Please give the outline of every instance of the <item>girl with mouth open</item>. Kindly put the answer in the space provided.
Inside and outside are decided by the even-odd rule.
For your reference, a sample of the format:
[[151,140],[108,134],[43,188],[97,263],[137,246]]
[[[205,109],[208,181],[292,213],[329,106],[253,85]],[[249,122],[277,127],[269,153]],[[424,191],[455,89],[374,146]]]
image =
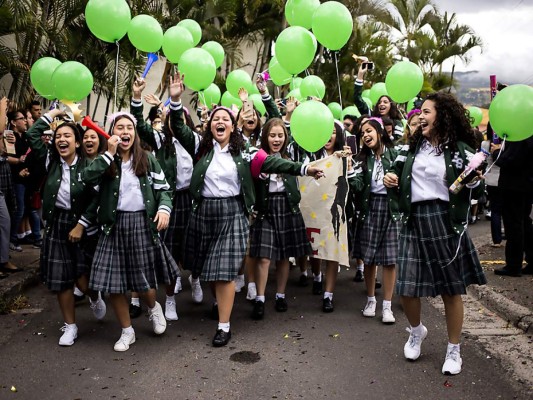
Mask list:
[[[312,249],[306,231],[304,220],[299,208],[299,204],[301,197],[296,177],[291,175],[273,174],[261,174],[258,179],[254,180],[256,195],[255,211],[257,215],[250,229],[250,247],[249,254],[253,261],[256,268],[256,274],[257,293],[251,317],[256,320],[264,319],[265,292],[271,260],[276,261],[276,278],[277,288],[275,304],[276,312],[287,312],[288,306],[285,296],[285,290],[289,274],[289,257],[304,257],[312,254]],[[289,136],[283,120],[279,118],[272,118],[264,125],[261,137],[262,148],[271,156],[283,159],[289,159],[286,151],[289,140]]]
[[41,277],[48,289],[56,293],[58,301],[65,323],[61,330],[64,332],[59,341],[60,346],[71,346],[77,337],[78,330],[75,320],[75,302],[73,290],[76,284],[83,293],[90,295],[91,309],[97,319],[103,319],[106,312],[106,306],[99,294],[88,289],[89,261],[84,255],[83,248],[87,238],[84,231],[96,221],[96,208],[91,208],[91,201],[97,195],[91,188],[80,181],[79,174],[88,165],[88,160],[80,154],[81,132],[78,126],[71,122],[64,122],[55,129],[52,142],[48,147],[40,137],[55,119],[64,113],[56,108],[38,119],[25,134],[31,148],[34,162],[47,172],[43,190],[43,217],[47,223],[40,257]]
[[461,295],[466,294],[466,288],[471,284],[485,284],[486,280],[475,248],[466,229],[467,218],[469,213],[470,194],[473,198],[484,189],[480,181],[469,184],[456,194],[450,192],[448,188],[464,170],[474,152],[475,139],[465,108],[450,94],[437,92],[427,96],[421,108],[420,125],[409,139],[409,144],[403,147],[389,172],[384,176],[384,183],[387,188],[395,189],[398,203],[398,210],[403,222],[399,237],[398,273],[396,292],[400,295],[403,308],[410,325],[409,338],[404,347],[405,359],[416,360],[420,356],[422,343],[429,331],[421,322],[421,297],[441,295],[444,305],[448,337],[448,343],[445,360],[442,369],[442,374],[455,375],[461,372],[460,342],[463,320],[463,304]]
[[170,188],[159,164],[153,155],[143,150],[136,132],[136,119],[128,112],[118,112],[109,117],[111,125],[107,151],[97,157],[81,174],[82,181],[88,186],[99,186],[98,219],[103,228],[97,246],[93,261],[90,283],[92,289],[110,293],[110,298],[118,320],[122,328],[122,333],[114,347],[114,351],[126,351],[136,340],[135,333],[131,325],[128,302],[126,294],[131,291],[139,292],[149,309],[149,317],[155,334],[161,335],[166,329],[166,322],[161,305],[156,300],[156,288],[159,283],[170,284],[177,274],[178,268],[170,253],[160,239],[158,232],[167,228],[172,205]]
[[[192,273],[209,282],[217,302],[219,322],[212,344],[216,347],[225,346],[231,338],[230,320],[235,294],[235,280],[245,255],[249,232],[248,218],[255,203],[255,194],[251,168],[257,172],[257,177],[260,172],[296,175],[309,175],[319,179],[324,173],[319,169],[262,153],[248,144],[245,145],[242,135],[238,132],[235,118],[232,111],[224,107],[217,107],[211,114],[207,129],[198,147],[194,147],[195,137],[192,131],[184,124],[179,115],[177,119],[178,129],[174,134],[186,149],[194,150],[191,154],[195,160],[190,189],[193,200],[193,207],[185,237],[185,267],[191,269]],[[181,113],[183,109],[180,98],[183,91],[183,76],[178,74],[172,78],[170,86],[171,96],[170,108]]]
[[382,312],[382,322],[386,324],[393,324],[395,320],[391,307],[391,303],[395,284],[395,268],[398,252],[398,235],[399,229],[398,218],[392,219],[393,211],[383,181],[384,172],[390,168],[397,155],[390,138],[383,126],[380,118],[371,117],[361,125],[362,139],[362,147],[361,151],[354,160],[355,177],[350,179],[350,184],[354,191],[361,194],[361,208],[358,218],[353,250],[353,257],[364,261],[364,279],[367,291],[367,302],[363,312],[364,317],[374,317],[376,312],[375,284],[377,265],[383,265],[383,276],[384,296]]

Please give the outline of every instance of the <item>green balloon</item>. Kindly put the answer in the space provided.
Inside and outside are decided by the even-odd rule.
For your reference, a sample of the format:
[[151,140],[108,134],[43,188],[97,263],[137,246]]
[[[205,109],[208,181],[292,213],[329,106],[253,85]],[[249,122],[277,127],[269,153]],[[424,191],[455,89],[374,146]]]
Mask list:
[[364,97],[370,98],[370,89],[366,89],[364,90],[363,90],[361,95],[364,99]]
[[533,135],[533,88],[529,86],[521,84],[508,86],[497,94],[492,101],[489,108],[489,119],[494,132],[500,137],[506,137],[506,140],[515,142],[527,139]]
[[295,141],[305,150],[311,152],[315,152],[322,148],[331,138],[334,125],[334,118],[331,112],[327,106],[321,102],[312,100],[300,104],[293,112],[291,120],[291,133]]
[[301,104],[304,100],[304,97],[303,97],[299,88],[297,88],[292,90],[288,93],[287,98],[292,97],[299,101]]
[[249,99],[252,100],[255,107],[257,109],[261,116],[264,116],[266,113],[266,108],[263,102],[260,94],[253,94],[249,96]]
[[131,19],[131,12],[128,3],[124,0],[90,0],[87,4],[85,10],[85,16],[87,25],[94,36],[103,41],[113,43],[123,38],[127,33]]
[[374,84],[370,90],[370,97],[369,97],[372,102],[373,105],[377,104],[379,98],[383,96],[384,95],[388,95],[387,90],[385,83],[381,82],[377,82],[379,83]]
[[177,64],[182,54],[187,50],[194,47],[193,44],[193,40],[192,36],[188,30],[182,27],[174,26],[166,31],[163,37],[162,50],[168,61],[174,64]]
[[269,67],[268,71],[271,79],[274,83],[274,84],[278,86],[282,86],[291,82],[292,75],[285,71],[281,66],[274,55],[269,62]]
[[213,83],[207,87],[204,91],[200,92],[199,93],[199,98],[200,102],[210,108],[212,104],[218,104],[221,98],[221,92],[218,86],[214,83]]
[[136,16],[131,20],[128,32],[128,37],[133,46],[140,51],[151,53],[149,52],[155,53],[160,49],[163,43],[163,31],[158,21],[150,15],[141,14]]
[[52,81],[54,88],[55,97],[60,100],[65,100],[75,102],[82,100],[89,95],[93,87],[93,76],[90,70],[84,65],[75,61],[66,61],[56,68],[52,76]]
[[186,28],[190,32],[193,37],[193,46],[195,46],[201,41],[202,35],[202,31],[200,25],[195,20],[189,19],[185,19],[181,21],[176,25]]
[[225,56],[225,54],[224,49],[221,44],[215,41],[208,41],[202,45],[202,48],[209,52],[212,56],[215,61],[215,64],[218,69],[222,64]]
[[388,94],[396,103],[405,103],[407,102],[418,94],[422,88],[424,81],[424,77],[422,71],[419,66],[409,61],[400,61],[391,67],[387,73],[386,79],[385,81]]
[[297,89],[299,89],[303,80],[303,78],[299,77],[294,77],[291,82],[289,87],[291,91]]
[[288,0],[285,6],[285,16],[289,25],[292,26],[300,26],[309,29],[311,28],[313,19],[313,15],[316,10],[320,5],[320,0]]
[[331,50],[339,50],[347,43],[353,31],[353,20],[350,12],[344,4],[336,1],[328,1],[320,5],[313,15],[312,28],[314,34],[319,43]]
[[320,99],[323,99],[325,95],[325,85],[322,79],[315,75],[309,75],[303,79],[299,88],[301,93],[304,98],[311,97],[316,97]]
[[222,95],[221,102],[223,106],[231,109],[233,105],[237,106],[239,108],[243,107],[242,106],[242,101],[238,98],[234,96],[233,96],[227,91]]
[[184,74],[184,84],[194,91],[201,91],[206,89],[213,82],[216,75],[216,68],[214,59],[206,50],[199,48],[191,48],[183,53],[178,63],[180,72]]
[[477,107],[473,106],[471,106],[467,108],[469,112],[469,115],[472,127],[477,127],[481,122],[483,118],[483,113],[481,109]]
[[349,106],[345,108],[344,109],[342,112],[342,119],[344,119],[346,115],[354,116],[358,118],[359,117],[362,115],[360,113],[356,106]]
[[332,113],[335,119],[340,120],[342,117],[342,107],[339,103],[335,102],[332,102],[328,104],[328,107]]
[[372,101],[371,102],[370,98],[366,97],[362,97],[363,101],[367,104],[369,110],[372,110],[373,106]]
[[235,97],[239,97],[238,93],[240,88],[244,88],[248,93],[252,93],[251,92],[253,85],[250,75],[246,71],[242,70],[234,70],[229,73],[226,79],[226,87],[229,92]]
[[38,60],[32,65],[30,73],[30,80],[37,93],[49,100],[55,99],[54,90],[54,85],[51,79],[56,68],[61,65],[60,61],[52,57],[43,57]]
[[296,75],[308,68],[314,58],[317,48],[317,41],[313,34],[304,28],[297,26],[292,26],[283,30],[278,36],[275,47],[275,51],[276,57],[283,69],[291,74]]

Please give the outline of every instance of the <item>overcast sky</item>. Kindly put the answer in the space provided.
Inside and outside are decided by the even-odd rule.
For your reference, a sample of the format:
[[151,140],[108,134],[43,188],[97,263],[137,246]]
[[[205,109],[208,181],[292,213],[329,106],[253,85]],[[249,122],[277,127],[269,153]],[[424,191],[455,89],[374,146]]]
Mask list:
[[[476,49],[470,52],[471,58],[470,64],[465,66],[459,61],[455,70],[462,71],[478,70],[481,76],[496,75],[499,81],[511,83],[521,83],[533,85],[533,0],[433,0],[440,12],[455,12],[459,23],[469,25],[483,41],[484,45],[483,53]],[[447,69],[452,69],[450,64]]]

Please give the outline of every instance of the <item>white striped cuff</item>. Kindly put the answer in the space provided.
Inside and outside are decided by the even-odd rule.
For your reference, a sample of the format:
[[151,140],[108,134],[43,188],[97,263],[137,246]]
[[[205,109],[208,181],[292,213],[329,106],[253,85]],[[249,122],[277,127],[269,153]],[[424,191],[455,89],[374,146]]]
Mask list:
[[160,207],[159,205],[158,212],[162,212],[169,215],[169,217],[171,213],[171,209],[168,207],[164,205],[161,205]]
[[170,103],[170,109],[176,111],[181,110],[183,108],[181,100],[180,100],[177,102],[175,102],[171,100]]
[[47,113],[45,114],[40,118],[44,120],[49,126],[53,121],[53,120],[49,114]]
[[266,94],[261,95],[262,99],[263,102],[270,101],[272,98],[270,94],[268,93]]
[[82,216],[77,222],[83,226],[87,229],[91,224],[89,220]]
[[113,159],[113,155],[107,151],[106,152],[102,154],[102,158],[108,163],[109,166],[112,163]]
[[141,107],[142,105],[142,100],[138,99],[136,99],[132,98],[131,101],[131,106],[136,107]]

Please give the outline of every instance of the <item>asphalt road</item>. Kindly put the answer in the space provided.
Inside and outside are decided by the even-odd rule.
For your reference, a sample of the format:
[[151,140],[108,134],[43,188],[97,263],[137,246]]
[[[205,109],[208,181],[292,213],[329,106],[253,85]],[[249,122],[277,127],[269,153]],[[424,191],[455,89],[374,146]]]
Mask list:
[[[266,315],[264,321],[252,321],[249,317],[252,305],[245,300],[245,291],[238,294],[232,318],[232,340],[226,348],[213,348],[210,343],[217,323],[209,319],[210,295],[205,293],[204,305],[192,305],[189,284],[177,297],[179,320],[170,323],[164,335],[156,338],[145,315],[133,321],[138,341],[125,353],[113,352],[113,345],[120,335],[120,328],[110,307],[103,322],[95,322],[87,302],[77,306],[78,339],[72,347],[64,348],[58,346],[62,321],[55,298],[40,285],[27,291],[28,304],[16,313],[0,317],[0,399],[319,399],[523,399],[528,392],[518,385],[512,374],[499,360],[487,355],[486,344],[474,335],[466,334],[462,343],[463,373],[450,378],[440,373],[447,345],[445,321],[440,309],[423,300],[423,321],[430,332],[422,347],[422,356],[415,362],[405,361],[402,349],[409,334],[404,330],[408,325],[396,298],[392,301],[397,323],[387,327],[377,318],[364,318],[360,312],[365,302],[364,284],[352,282],[353,272],[342,268],[334,298],[336,308],[333,314],[321,313],[321,296],[312,296],[311,287],[303,288],[294,285],[299,273],[293,269],[288,288],[289,310],[285,313],[276,313],[273,304],[274,286],[271,274],[267,295]],[[378,315],[381,307],[381,291],[378,291]],[[160,303],[165,293],[159,291]]]

